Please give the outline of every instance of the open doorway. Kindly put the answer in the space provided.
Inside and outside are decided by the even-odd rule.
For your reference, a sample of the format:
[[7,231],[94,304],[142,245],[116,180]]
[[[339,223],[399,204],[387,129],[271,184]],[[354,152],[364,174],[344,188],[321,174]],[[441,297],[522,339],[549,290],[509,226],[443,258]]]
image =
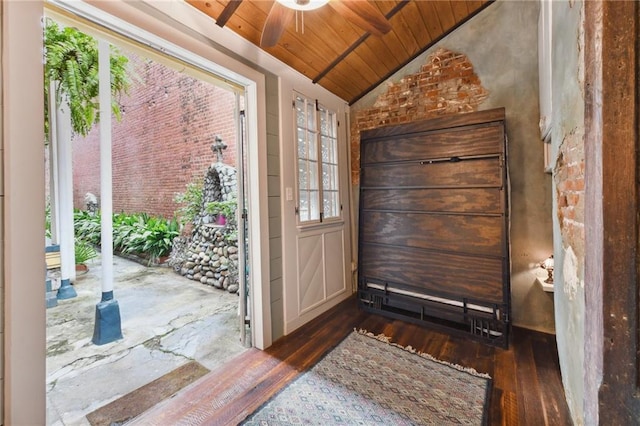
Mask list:
[[[119,258],[113,264],[122,266],[121,278],[134,286],[121,300],[123,340],[106,346],[93,347],[90,335],[83,337],[80,327],[73,330],[73,338],[58,337],[47,349],[52,356],[61,356],[59,364],[48,372],[48,388],[62,387],[66,377],[73,393],[64,395],[54,411],[49,410],[48,424],[68,424],[97,410],[105,403],[112,402],[150,381],[162,378],[180,365],[180,361],[196,360],[198,351],[193,343],[213,334],[192,329],[199,320],[207,327],[205,319],[194,319],[196,309],[183,311],[186,317],[173,318],[168,314],[169,304],[152,299],[159,295],[156,290],[153,297],[141,296],[140,288],[149,287],[157,290],[163,280],[179,286],[193,288],[188,298],[202,308],[204,298],[215,297],[216,287],[228,299],[230,295],[235,298],[234,314],[237,319],[231,332],[236,334],[238,348],[252,341],[246,334],[250,309],[246,309],[247,294],[251,294],[246,276],[251,269],[246,263],[249,248],[247,214],[251,209],[244,185],[247,135],[244,125],[245,93],[243,87],[235,87],[206,71],[161,54],[164,68],[157,68],[154,61],[144,54],[159,57],[157,52],[147,51],[139,48],[128,55],[141,66],[136,74],[143,72],[174,74],[174,80],[150,77],[154,86],[123,99],[123,123],[134,120],[130,127],[121,131],[124,144],[119,149],[114,140],[114,195],[117,180],[116,153],[122,154],[118,164],[125,171],[122,176],[125,182],[114,199],[114,212],[130,213],[135,211],[161,216],[149,206],[155,201],[159,209],[174,203],[174,191],[169,190],[170,196],[161,196],[157,185],[166,185],[163,172],[173,180],[186,175],[186,182],[179,182],[184,189],[197,180],[202,180],[201,203],[206,210],[206,203],[236,200],[236,228],[227,232],[215,227],[206,211],[200,212],[187,235],[201,246],[206,233],[217,235],[214,240],[217,258],[205,261],[222,264],[206,271],[199,260],[214,256],[206,250],[189,252],[181,262],[173,264],[177,271],[155,269]],[[98,191],[90,187],[95,180],[96,159],[89,135],[88,140],[75,140],[74,149],[81,157],[74,162],[83,173],[82,179],[74,179],[75,205],[80,210],[89,210],[90,194],[100,199]],[[227,138],[203,126],[214,122],[196,95],[205,92],[214,79],[224,88],[210,96],[220,99],[227,97],[231,98],[230,129]],[[175,140],[168,140],[167,124],[175,121],[165,115],[178,108],[183,137],[194,150],[179,157]],[[188,333],[172,339],[186,351],[181,352],[162,345],[163,338],[170,337],[177,324],[193,327]],[[100,262],[93,262],[87,275],[77,276],[74,280],[79,294],[82,282],[92,277],[99,282]],[[173,305],[181,297],[175,287],[161,290]],[[179,99],[178,105],[163,111],[161,101],[171,99],[173,95]],[[165,323],[152,323],[144,312],[155,312],[166,319]],[[147,117],[143,122],[134,121],[135,109],[145,109]],[[224,272],[234,268],[218,268],[227,265],[234,265],[237,282],[233,282]],[[147,205],[143,209],[134,207],[116,208],[116,201],[125,207],[141,201]],[[140,335],[134,346],[123,344],[129,335]],[[159,168],[151,171],[151,176],[139,176],[140,169],[149,169],[159,164]],[[77,321],[72,310],[59,323]],[[154,154],[151,144],[162,145],[161,151],[172,155]],[[117,300],[123,293],[116,278],[114,292]],[[136,130],[141,130],[139,138],[150,137],[136,145],[131,140],[136,138]],[[126,324],[129,316],[141,316],[142,322]],[[112,380],[111,385],[100,386],[98,380],[110,376]],[[200,133],[186,134],[184,129],[200,127]],[[130,366],[122,361],[131,354],[136,354]],[[117,371],[109,371],[108,366],[120,362]],[[70,298],[59,304],[71,305],[77,302]],[[213,308],[210,317],[222,313]],[[161,363],[161,357],[171,360],[166,365]],[[87,330],[87,317],[80,320]],[[91,25],[77,23],[84,30]],[[93,291],[97,302],[99,287]],[[182,172],[170,169],[177,164]],[[209,360],[208,371],[216,364]],[[116,390],[114,382],[124,386]],[[152,190],[144,186],[150,182]],[[50,396],[47,403],[54,404]],[[236,244],[226,244],[235,239]]]

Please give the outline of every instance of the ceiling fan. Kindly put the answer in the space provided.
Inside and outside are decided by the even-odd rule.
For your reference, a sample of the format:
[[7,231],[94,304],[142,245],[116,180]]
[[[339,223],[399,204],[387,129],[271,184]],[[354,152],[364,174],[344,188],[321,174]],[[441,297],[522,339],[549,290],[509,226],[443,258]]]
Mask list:
[[391,24],[383,14],[373,5],[366,0],[275,0],[265,22],[260,42],[260,47],[274,47],[293,18],[296,11],[304,11],[316,9],[327,4],[349,21],[374,35],[382,35],[388,33],[391,29]]

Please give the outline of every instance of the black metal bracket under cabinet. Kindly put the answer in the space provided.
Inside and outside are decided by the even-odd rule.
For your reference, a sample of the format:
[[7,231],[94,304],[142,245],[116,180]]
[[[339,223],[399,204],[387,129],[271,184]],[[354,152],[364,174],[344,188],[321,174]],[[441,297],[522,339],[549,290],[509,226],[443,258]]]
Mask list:
[[363,131],[361,135],[360,170],[358,301],[361,309],[423,325],[451,333],[460,334],[497,346],[508,347],[511,323],[508,196],[509,188],[504,108],[449,116]]
[[464,299],[460,300],[441,295],[433,295],[423,294],[419,297],[402,295],[402,291],[396,293],[387,286],[372,284],[376,281],[369,280],[365,277],[360,277],[358,288],[358,303],[361,308],[369,312],[425,326],[453,334],[467,336],[473,339],[496,346],[508,348],[510,329],[510,322],[508,316],[508,307],[504,305],[492,304]]

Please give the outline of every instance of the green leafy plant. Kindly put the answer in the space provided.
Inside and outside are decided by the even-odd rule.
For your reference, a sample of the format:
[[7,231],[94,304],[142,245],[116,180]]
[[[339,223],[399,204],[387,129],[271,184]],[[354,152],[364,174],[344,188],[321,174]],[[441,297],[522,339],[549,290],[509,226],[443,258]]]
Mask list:
[[172,247],[173,239],[179,235],[179,225],[176,219],[171,220],[172,221],[159,220],[152,223],[148,223],[146,233],[145,242],[141,252],[148,254],[151,260],[155,261],[159,258],[170,254]]
[[51,238],[51,206],[49,202],[47,202],[45,208],[45,235],[47,238]]
[[84,264],[88,261],[97,257],[97,252],[93,245],[84,240],[80,238],[75,238],[74,244],[75,260],[76,264]]
[[[48,104],[50,82],[55,81],[59,83],[57,88],[56,97],[59,102],[65,97],[69,104],[73,132],[85,136],[99,120],[99,104],[97,100],[99,91],[98,64],[98,43],[96,39],[73,28],[67,27],[61,27],[51,19],[47,19],[44,32],[45,58],[45,135],[49,130]],[[120,119],[121,113],[117,95],[126,92],[130,84],[127,70],[128,58],[120,54],[119,50],[112,45],[110,59],[112,102],[111,109],[116,118]]]
[[147,256],[150,263],[156,261],[161,257],[168,256],[171,250],[173,239],[179,235],[179,225],[176,219],[169,221],[162,218],[138,216],[138,221],[133,231],[129,233],[123,248],[124,253],[143,254]]
[[231,199],[224,201],[215,201],[206,203],[205,209],[208,214],[220,215],[221,214],[228,219],[234,219],[237,208],[237,199]]
[[74,213],[74,227],[75,235],[85,241],[95,245],[100,245],[101,241],[101,219],[99,211],[93,215],[85,211],[75,210]]
[[178,216],[179,223],[184,226],[188,223],[194,223],[199,214],[200,214],[203,202],[203,179],[196,179],[186,185],[186,189],[184,193],[175,194],[174,201],[181,205],[176,212]]
[[226,241],[232,244],[236,244],[238,239],[237,229],[234,229],[229,232],[226,233],[224,237]]
[[145,224],[145,217],[139,214],[130,215],[123,213],[113,214],[113,240],[114,250],[122,252],[140,252],[139,249],[143,246],[139,243],[137,247],[132,247],[135,243],[137,238],[143,232]]
[[[113,215],[113,244],[115,252],[134,254],[148,259],[150,263],[156,262],[159,258],[170,255],[173,239],[179,235],[180,225],[176,219],[169,220],[159,217],[154,217],[145,213],[131,214],[119,213]],[[81,211],[76,211],[74,215],[76,235],[82,240],[96,245],[100,245],[100,216]]]

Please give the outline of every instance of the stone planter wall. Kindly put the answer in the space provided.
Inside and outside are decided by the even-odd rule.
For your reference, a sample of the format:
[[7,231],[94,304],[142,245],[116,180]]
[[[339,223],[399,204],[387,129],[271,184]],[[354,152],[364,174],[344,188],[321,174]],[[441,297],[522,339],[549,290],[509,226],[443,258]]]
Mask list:
[[181,237],[175,239],[170,263],[178,273],[187,278],[234,293],[239,290],[238,279],[237,221],[235,217],[227,218],[227,223],[223,226],[214,224],[216,216],[206,214],[205,207],[207,203],[214,201],[224,201],[233,199],[237,197],[237,181],[235,169],[220,162],[210,165],[204,181],[203,194],[203,203],[200,214],[195,218],[193,230],[189,238]]

